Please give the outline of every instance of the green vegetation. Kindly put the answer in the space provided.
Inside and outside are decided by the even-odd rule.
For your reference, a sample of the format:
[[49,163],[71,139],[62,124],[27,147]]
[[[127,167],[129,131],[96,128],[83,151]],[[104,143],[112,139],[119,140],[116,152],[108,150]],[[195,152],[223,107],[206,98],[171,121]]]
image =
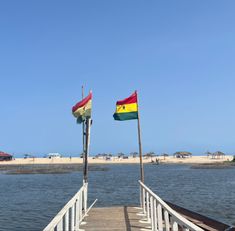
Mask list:
[[[62,174],[83,171],[83,167],[82,164],[37,164],[33,165],[0,165],[0,174],[10,174],[8,175],[17,174]],[[96,165],[90,165],[88,169],[90,170],[88,171],[107,171],[110,169],[109,168]]]

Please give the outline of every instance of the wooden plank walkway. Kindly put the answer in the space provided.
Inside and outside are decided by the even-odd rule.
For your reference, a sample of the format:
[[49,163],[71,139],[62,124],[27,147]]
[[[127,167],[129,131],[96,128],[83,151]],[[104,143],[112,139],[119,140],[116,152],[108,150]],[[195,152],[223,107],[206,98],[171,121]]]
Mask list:
[[130,231],[151,230],[147,228],[149,228],[150,224],[142,223],[139,221],[144,218],[142,217],[144,216],[136,215],[141,212],[141,208],[124,206],[122,207],[113,207],[97,208],[93,208],[89,211],[88,215],[84,220],[86,224],[82,225],[81,226],[80,228],[86,231]]

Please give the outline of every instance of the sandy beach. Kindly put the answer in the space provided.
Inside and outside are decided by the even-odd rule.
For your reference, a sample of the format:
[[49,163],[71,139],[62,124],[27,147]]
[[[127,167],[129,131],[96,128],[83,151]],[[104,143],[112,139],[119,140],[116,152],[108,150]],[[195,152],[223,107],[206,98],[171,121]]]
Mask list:
[[[226,156],[222,158],[218,158],[214,159],[210,157],[204,156],[194,156],[186,158],[176,158],[172,156],[166,157],[164,157],[143,158],[143,163],[151,163],[152,161],[156,162],[156,158],[158,159],[160,163],[169,164],[209,164],[218,163],[226,161],[231,161],[233,158],[233,156],[227,155]],[[20,158],[15,158],[14,160],[10,161],[2,161],[1,160],[0,165],[16,165],[37,164],[82,164],[83,160],[82,158],[76,157],[64,157],[60,158],[51,158],[53,159],[45,158],[26,158],[28,159]],[[104,158],[99,158],[89,157],[88,161],[90,165],[91,164],[139,164],[139,158],[135,157],[137,158],[130,157],[127,159],[120,159],[116,157],[112,157],[110,160],[102,159]]]

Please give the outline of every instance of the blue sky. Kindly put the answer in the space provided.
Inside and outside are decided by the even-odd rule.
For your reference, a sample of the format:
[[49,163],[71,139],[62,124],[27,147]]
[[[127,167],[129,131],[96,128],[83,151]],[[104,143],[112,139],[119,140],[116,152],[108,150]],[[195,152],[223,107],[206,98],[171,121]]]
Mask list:
[[117,122],[112,119],[116,101],[128,97],[134,90],[138,90],[144,152],[150,151],[171,153],[181,150],[191,151],[194,155],[201,154],[208,150],[212,151],[221,150],[228,153],[235,153],[235,109],[234,105],[235,93],[234,89],[235,83],[235,31],[234,27],[235,19],[234,9],[235,2],[231,0],[223,1],[210,0],[206,1],[190,1],[186,0],[170,1],[118,0],[114,1],[106,0],[46,1],[15,1],[11,0],[0,2],[0,103],[1,107],[0,120],[0,150],[12,153],[18,156],[27,153],[38,155],[54,152],[75,155],[81,152],[81,126],[77,125],[71,113],[71,107],[81,99],[81,86],[84,85],[87,94],[89,89],[93,89],[93,121],[91,143],[91,153],[108,152],[117,153],[122,151],[127,153],[138,150],[137,129],[136,121]]

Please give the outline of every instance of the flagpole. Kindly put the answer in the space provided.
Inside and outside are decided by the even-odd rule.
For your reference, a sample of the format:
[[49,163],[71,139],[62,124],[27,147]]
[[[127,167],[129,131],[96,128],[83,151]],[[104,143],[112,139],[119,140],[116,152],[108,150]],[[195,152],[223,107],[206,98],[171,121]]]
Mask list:
[[[82,150],[83,158],[83,180],[85,183],[85,124],[83,120],[82,125],[82,132],[83,146],[83,152]],[[84,87],[82,84],[82,101],[84,98]]]
[[137,102],[137,111],[138,117],[137,121],[138,119],[137,125],[138,123],[138,134],[139,150],[140,166],[140,178],[142,183],[144,183],[144,170],[142,158],[142,148],[141,135],[140,120],[138,101],[138,95],[136,90]]
[[85,120],[86,126],[86,135],[85,148],[84,169],[84,182],[87,183],[88,181],[88,158],[89,154],[90,138],[90,130],[91,120],[90,118],[86,118],[86,122]]

